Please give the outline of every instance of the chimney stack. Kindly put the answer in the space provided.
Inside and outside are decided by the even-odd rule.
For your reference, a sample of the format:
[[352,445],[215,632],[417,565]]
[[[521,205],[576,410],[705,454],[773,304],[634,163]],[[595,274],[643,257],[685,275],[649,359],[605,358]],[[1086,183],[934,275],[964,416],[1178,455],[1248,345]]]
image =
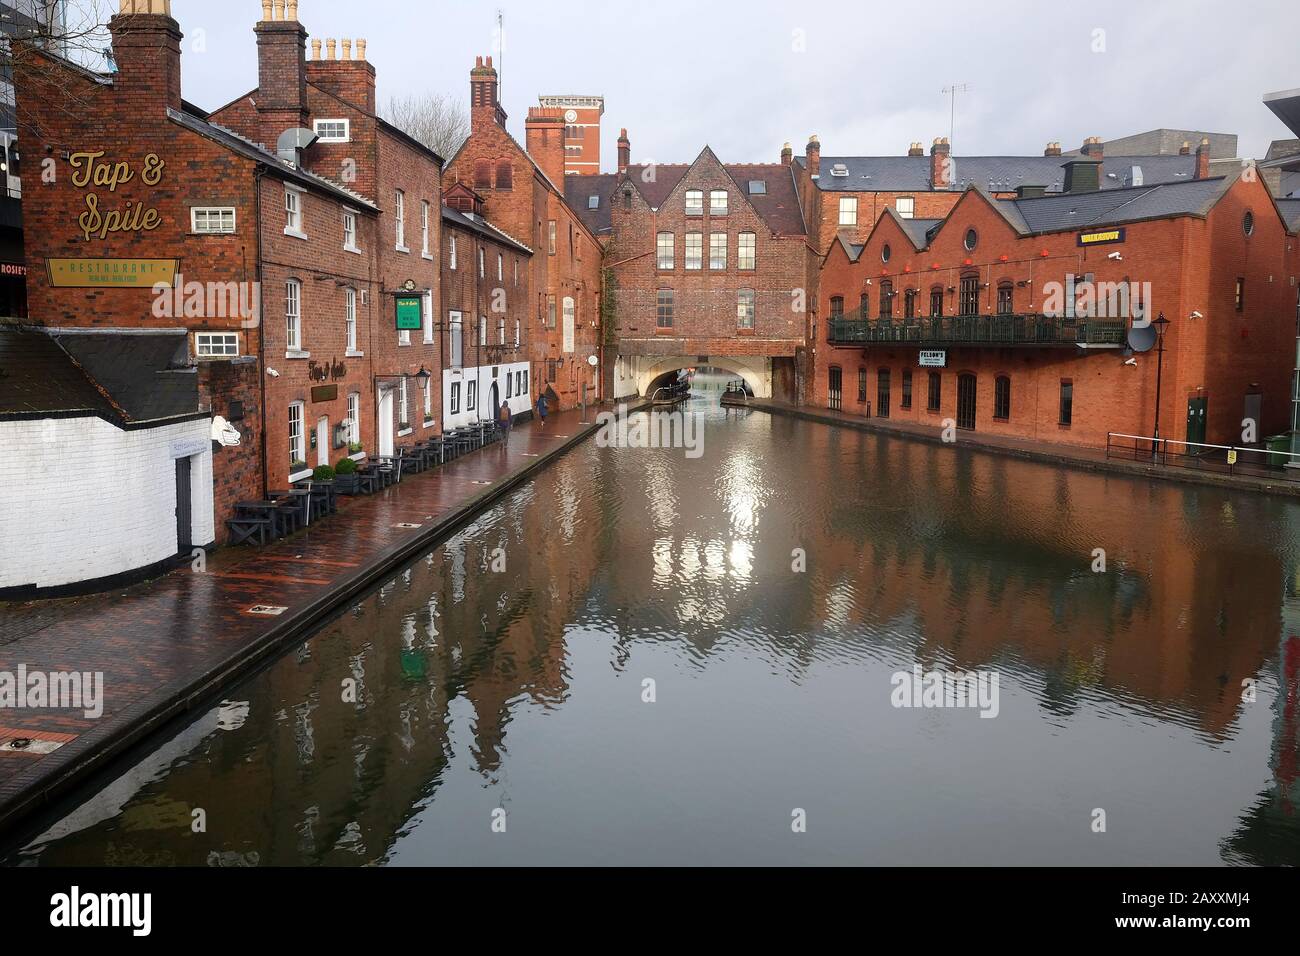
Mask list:
[[109,20],[114,59],[118,70],[115,81],[119,88],[131,94],[152,112],[161,112],[167,108],[181,109],[180,59],[182,34],[178,23],[171,15],[170,0],[121,0],[120,13]]
[[258,51],[258,92],[255,98],[262,141],[273,145],[284,131],[305,126],[308,116],[306,89],[306,29],[297,21],[297,0],[262,0],[263,18],[255,27]]
[[1101,137],[1096,136],[1085,138],[1081,151],[1083,156],[1093,160],[1102,161],[1104,157],[1104,147]]
[[1179,151],[1179,155],[1191,155],[1191,150],[1190,143],[1187,141],[1183,141],[1180,147]]
[[1060,142],[1054,141],[1047,144],[1043,154],[1046,157],[1055,157],[1063,155]]
[[932,189],[948,189],[952,184],[950,150],[950,144],[947,137],[934,138],[931,149],[930,157]]
[[525,122],[526,150],[540,169],[559,189],[563,190],[566,159],[564,144],[565,126],[562,109],[530,106]]
[[791,143],[787,142],[783,144],[780,155],[780,161],[782,165],[787,166],[791,165],[793,154]]
[[356,58],[352,56],[350,39],[343,39],[339,47],[341,53],[335,56],[335,39],[326,39],[326,58],[319,58],[319,40],[312,40],[314,58],[307,63],[307,75],[312,83],[336,96],[340,99],[370,113],[376,112],[376,72],[374,67],[365,60],[366,40],[356,39]]
[[820,172],[820,145],[818,137],[816,134],[810,136],[809,142],[807,143],[805,152],[806,166],[808,172],[812,178],[819,178]]
[[484,58],[479,56],[471,73],[471,131],[486,128],[490,123],[505,128],[507,117],[499,101],[498,73],[493,66],[491,56]]
[[1201,142],[1196,151],[1196,165],[1195,178],[1199,180],[1208,178],[1210,174],[1210,142],[1208,138],[1202,138]]
[[920,141],[909,143],[908,157],[923,157],[925,154],[923,145]]
[[1100,179],[1102,163],[1100,159],[1087,158],[1085,154],[1085,158],[1073,159],[1063,164],[1065,171],[1063,189],[1064,193],[1079,193],[1096,191],[1100,189]]
[[619,138],[617,142],[617,151],[618,171],[619,175],[626,175],[630,162],[630,142],[627,132],[627,128],[621,129]]

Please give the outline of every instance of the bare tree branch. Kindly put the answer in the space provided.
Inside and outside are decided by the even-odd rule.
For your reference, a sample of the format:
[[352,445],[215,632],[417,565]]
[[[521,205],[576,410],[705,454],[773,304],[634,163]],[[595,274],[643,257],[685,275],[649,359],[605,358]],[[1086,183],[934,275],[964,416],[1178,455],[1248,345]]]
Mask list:
[[469,121],[465,109],[456,101],[440,93],[427,93],[422,95],[410,94],[399,97],[391,97],[382,117],[446,159],[452,158],[469,134]]

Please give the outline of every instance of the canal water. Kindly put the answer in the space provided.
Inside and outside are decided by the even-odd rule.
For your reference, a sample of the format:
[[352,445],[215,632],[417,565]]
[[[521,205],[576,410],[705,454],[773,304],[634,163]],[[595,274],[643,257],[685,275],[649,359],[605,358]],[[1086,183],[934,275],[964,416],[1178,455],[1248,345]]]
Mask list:
[[[66,801],[8,864],[364,865],[369,864],[1299,864],[1300,652],[1300,506],[1281,499],[1080,472],[717,406],[717,393],[701,391],[702,455],[661,448],[578,447],[211,707]],[[984,680],[982,706],[894,706],[962,702],[960,698],[902,693],[956,671]]]

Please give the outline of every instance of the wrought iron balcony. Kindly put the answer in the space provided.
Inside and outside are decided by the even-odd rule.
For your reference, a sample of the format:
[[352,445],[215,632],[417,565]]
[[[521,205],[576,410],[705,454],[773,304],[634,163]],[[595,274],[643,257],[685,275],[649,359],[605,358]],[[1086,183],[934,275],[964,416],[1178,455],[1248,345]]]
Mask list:
[[1122,318],[1103,319],[1053,316],[1037,314],[987,315],[881,320],[865,320],[851,316],[832,316],[829,323],[829,342],[836,345],[957,346],[1122,347],[1126,339],[1129,320]]

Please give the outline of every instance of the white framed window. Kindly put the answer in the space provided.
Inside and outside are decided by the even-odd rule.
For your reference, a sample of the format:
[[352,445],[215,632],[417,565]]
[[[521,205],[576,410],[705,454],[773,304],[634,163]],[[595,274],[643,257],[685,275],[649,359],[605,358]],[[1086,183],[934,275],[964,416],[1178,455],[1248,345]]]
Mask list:
[[424,343],[429,344],[434,342],[433,309],[433,299],[432,292],[430,291],[425,293],[424,300],[424,324],[423,335]]
[[288,434],[290,465],[300,464],[305,466],[306,458],[304,424],[304,404],[300,402],[293,402],[288,405]]
[[302,351],[301,322],[301,283],[295,279],[286,281],[286,350],[291,352]]
[[688,232],[685,236],[684,269],[689,270],[702,270],[703,258],[703,234],[699,232]]
[[478,249],[478,270],[480,278],[485,278],[485,249],[481,245]]
[[285,233],[299,238],[306,238],[303,226],[303,196],[301,190],[291,186],[285,185]]
[[349,443],[360,444],[361,440],[360,411],[360,393],[353,392],[348,394],[347,403],[347,413],[349,421],[348,429]]
[[426,257],[430,257],[430,203],[427,201],[421,201],[422,230],[422,255]]
[[357,313],[356,309],[357,301],[357,294],[355,289],[348,287],[345,291],[345,317],[346,349],[347,353],[355,353],[357,349]]
[[519,319],[516,318],[514,328],[514,345],[516,349],[521,346],[521,323]]
[[409,427],[408,380],[404,375],[399,381],[398,392],[398,418],[399,426]]
[[506,319],[504,315],[499,317],[498,322],[498,336],[499,340],[498,344],[504,346],[506,343]]
[[756,248],[756,234],[751,232],[743,232],[738,235],[737,264],[740,270],[755,270]]
[[502,253],[498,253],[497,264],[498,281],[504,281],[503,275],[504,271],[504,261]]
[[710,234],[710,270],[722,270],[727,268],[728,236],[726,232],[721,233],[715,232]]
[[460,368],[463,364],[463,320],[462,313],[457,311],[450,311],[448,327],[449,331],[449,360],[451,368]]
[[703,215],[703,191],[698,189],[688,189],[685,194],[685,214],[689,216],[698,216]]
[[461,382],[453,382],[450,387],[449,408],[449,414],[455,415],[459,413],[460,409]]
[[350,119],[317,119],[314,124],[314,131],[321,143],[345,143],[350,141]]
[[234,207],[191,207],[191,231],[196,234],[233,234],[236,230],[236,211]]
[[513,262],[513,284],[518,287],[519,281],[519,260],[516,258]]
[[238,333],[213,333],[201,332],[195,334],[195,353],[197,357],[227,357],[239,355],[239,342]]
[[476,410],[478,385],[477,379],[467,382],[466,395],[466,411],[472,411]]
[[710,215],[728,215],[729,195],[728,190],[710,190]]
[[659,232],[657,236],[657,268],[661,270],[671,270],[675,266],[674,236],[673,232]]
[[454,234],[449,237],[449,267],[452,271],[457,269],[457,244],[456,237]]
[[899,197],[896,201],[896,211],[901,218],[909,219],[914,218],[915,202],[914,197]]
[[432,408],[433,382],[431,378],[423,389],[423,416],[426,427],[433,419]]
[[346,251],[355,252],[361,252],[356,243],[357,229],[357,214],[353,211],[345,209],[342,215],[343,227],[343,247]]
[[405,243],[405,196],[403,190],[395,190],[395,199],[394,214],[396,241],[396,250],[404,252],[409,251]]
[[751,330],[755,327],[756,302],[756,295],[753,289],[740,289],[737,294],[737,328]]
[[839,214],[838,223],[842,226],[855,226],[857,223],[858,209],[858,201],[856,197],[840,197],[839,202]]
[[487,346],[487,321],[486,316],[480,316],[479,325],[479,346]]

